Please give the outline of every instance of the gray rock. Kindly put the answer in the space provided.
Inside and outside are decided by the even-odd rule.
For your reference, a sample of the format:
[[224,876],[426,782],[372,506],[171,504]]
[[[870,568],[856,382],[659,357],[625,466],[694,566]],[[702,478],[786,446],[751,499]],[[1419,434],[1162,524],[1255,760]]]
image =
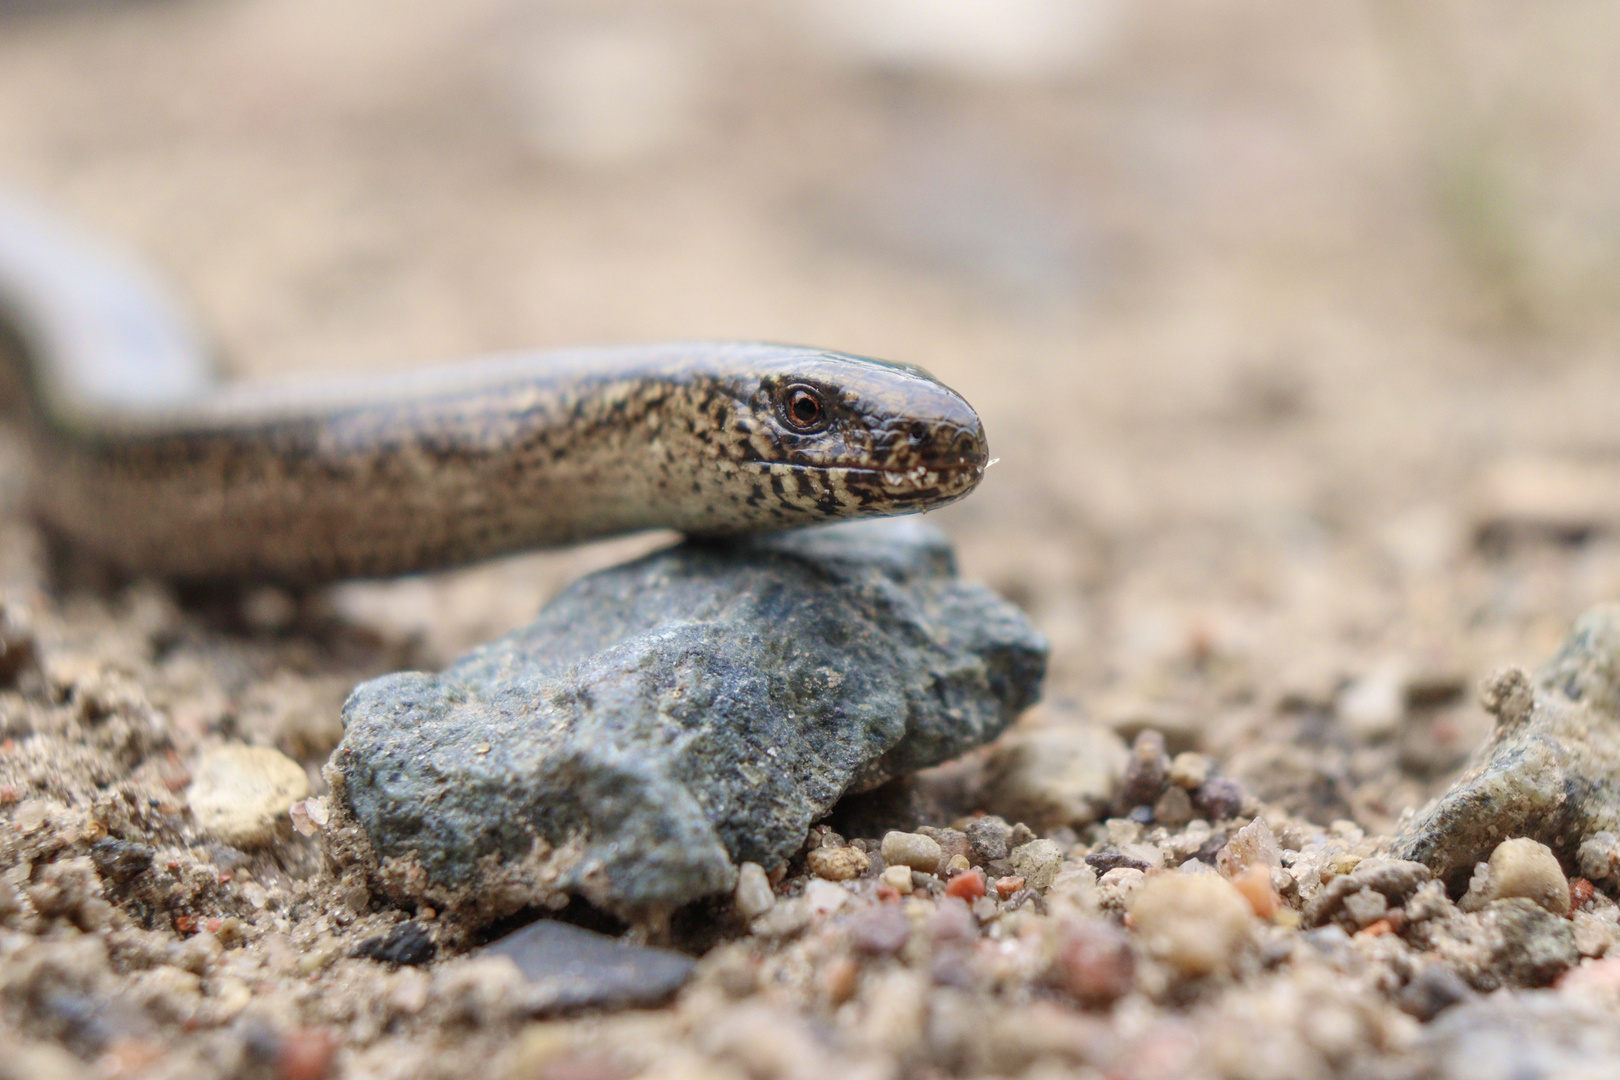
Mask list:
[[1580,961],[1572,926],[1568,920],[1551,914],[1532,900],[1524,897],[1514,897],[1492,902],[1483,913],[1494,941],[1489,972],[1509,986],[1539,987],[1548,985]]
[[689,978],[696,962],[690,957],[668,950],[634,945],[566,923],[541,919],[497,940],[481,951],[510,958],[528,982],[523,1001],[529,1013],[538,1014],[585,1008],[620,1008],[657,1005],[671,997]]
[[1620,1028],[1613,1023],[1612,1007],[1598,997],[1539,991],[1507,992],[1479,996],[1447,1009],[1427,1027],[1418,1049],[1433,1070],[1421,1074],[1443,1080],[1522,1080],[1548,1078],[1563,1080],[1597,1080],[1620,1075]]
[[1464,887],[1475,864],[1488,858],[1501,841],[1526,836],[1549,846],[1567,868],[1581,865],[1581,840],[1605,832],[1620,832],[1620,606],[1605,604],[1580,618],[1558,652],[1533,679],[1516,668],[1497,674],[1482,689],[1482,701],[1498,720],[1474,767],[1402,829],[1393,846],[1397,857],[1423,862],[1457,894]]
[[1046,645],[1017,610],[981,586],[956,581],[949,542],[934,528],[901,518],[718,543],[689,542],[590,576],[565,591],[529,626],[471,653],[438,675],[399,672],[359,686],[344,707],[345,738],[326,769],[336,812],[324,835],[335,862],[363,868],[372,884],[397,900],[428,901],[472,924],[576,894],[638,920],[734,886],[739,862],[776,867],[797,852],[809,828],[839,797],[947,759],[992,739],[1038,696]]

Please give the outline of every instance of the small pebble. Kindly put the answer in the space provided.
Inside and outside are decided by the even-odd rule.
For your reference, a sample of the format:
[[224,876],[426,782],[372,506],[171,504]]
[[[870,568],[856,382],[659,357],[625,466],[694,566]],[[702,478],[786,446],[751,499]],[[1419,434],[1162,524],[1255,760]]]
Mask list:
[[396,926],[387,934],[368,939],[357,945],[350,955],[396,965],[419,966],[431,962],[437,951],[437,946],[426,929],[414,921],[407,921]]
[[[1270,870],[1260,863],[1251,866],[1231,879],[1232,884],[1244,897],[1257,917],[1268,920],[1272,919],[1282,905],[1281,899],[1272,885]],[[1194,859],[1193,865],[1208,873],[1208,868]]]
[[1241,813],[1244,799],[1244,790],[1235,780],[1223,777],[1214,777],[1207,780],[1195,792],[1193,802],[1203,817],[1215,822],[1234,817]]
[[1263,818],[1257,818],[1233,835],[1227,844],[1216,856],[1216,869],[1229,878],[1234,878],[1252,866],[1259,865],[1269,868],[1281,866],[1281,853],[1273,833]]
[[979,869],[965,869],[951,878],[946,887],[946,894],[970,902],[986,895],[986,883],[984,875]]
[[776,898],[765,871],[758,863],[745,862],[740,866],[737,884],[734,891],[734,903],[739,914],[750,921],[768,911],[774,906]]
[[1117,798],[1118,804],[1123,810],[1144,806],[1152,806],[1163,791],[1167,782],[1170,762],[1166,753],[1164,737],[1157,731],[1148,728],[1136,736],[1126,763]]
[[1473,996],[1473,992],[1460,976],[1443,964],[1430,963],[1397,995],[1396,1002],[1403,1011],[1426,1023],[1445,1010]]
[[810,850],[807,859],[810,870],[819,877],[831,881],[851,880],[862,875],[871,866],[871,859],[866,853],[851,847],[821,847]]
[[822,973],[821,980],[823,993],[830,1004],[834,1006],[841,1005],[853,996],[858,986],[860,968],[857,962],[847,957],[840,957],[827,964]]
[[1199,788],[1208,779],[1209,761],[1203,754],[1187,751],[1176,755],[1171,762],[1168,777],[1171,783],[1190,791]]
[[336,1036],[322,1029],[294,1029],[283,1036],[276,1054],[276,1066],[279,1080],[322,1080],[330,1075],[338,1046]]
[[1179,828],[1193,819],[1196,815],[1190,796],[1185,788],[1173,784],[1168,786],[1153,806],[1154,822],[1169,828]]
[[1105,1007],[1130,992],[1134,986],[1136,961],[1126,934],[1109,920],[1094,919],[1064,927],[1059,943],[1057,961],[1061,984],[1076,1001],[1088,1007]]
[[1188,875],[1161,873],[1145,879],[1129,898],[1128,909],[1146,951],[1186,976],[1195,977],[1228,972],[1249,938],[1253,912],[1246,898],[1226,880],[1216,875]]
[[970,855],[976,864],[982,866],[991,861],[1008,858],[1010,849],[1008,843],[1012,827],[997,815],[987,815],[970,822],[965,831],[970,847]]
[[273,840],[292,803],[309,795],[309,779],[302,766],[270,747],[228,744],[206,750],[197,765],[186,799],[199,828],[225,843],[244,848],[261,846]]
[[940,872],[941,876],[947,877],[956,875],[968,869],[972,865],[966,856],[958,854],[951,856]]
[[867,908],[857,913],[850,921],[851,944],[859,953],[875,956],[892,955],[900,950],[908,941],[911,930],[911,921],[899,906],[886,904]]
[[935,840],[940,846],[943,860],[948,861],[958,856],[968,859],[971,854],[971,844],[965,833],[956,829],[922,826],[917,829],[917,833]]
[[1054,841],[1037,839],[1023,845],[1011,851],[1009,860],[1014,876],[1020,876],[1025,879],[1027,887],[1034,889],[1045,889],[1051,885],[1062,863],[1064,855],[1062,848]]
[[909,867],[903,865],[887,866],[880,876],[883,885],[892,889],[900,895],[909,895],[913,890],[912,877],[912,872]]
[[996,892],[1004,900],[1010,897],[1025,888],[1025,879],[1017,876],[1005,876],[997,879],[995,883]]
[[831,881],[817,879],[807,882],[802,895],[803,901],[814,914],[829,915],[841,909],[849,899],[850,895],[841,885]]
[[935,839],[916,833],[890,831],[882,838],[881,855],[886,867],[903,866],[925,873],[935,873],[940,867],[943,857],[942,847]]
[[1500,842],[1488,859],[1490,900],[1514,897],[1528,898],[1555,915],[1566,916],[1571,908],[1570,887],[1556,856],[1546,845],[1529,838],[1515,838]]
[[1384,918],[1389,908],[1387,898],[1375,890],[1364,888],[1346,897],[1343,902],[1343,909],[1359,927],[1366,927],[1379,920]]

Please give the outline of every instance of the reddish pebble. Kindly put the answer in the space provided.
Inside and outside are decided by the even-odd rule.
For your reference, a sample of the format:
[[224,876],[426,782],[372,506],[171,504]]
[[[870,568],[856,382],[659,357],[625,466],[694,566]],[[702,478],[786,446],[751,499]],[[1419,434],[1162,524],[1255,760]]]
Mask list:
[[300,1029],[288,1032],[282,1039],[276,1061],[279,1080],[324,1080],[331,1073],[338,1040],[328,1031],[317,1029]]
[[1595,887],[1590,880],[1583,878],[1577,878],[1570,884],[1571,902],[1571,911],[1577,909],[1592,899],[1595,894]]
[[875,896],[880,902],[887,903],[897,903],[900,898],[900,893],[895,889],[890,886],[884,885],[879,885],[875,892]]
[[1356,936],[1375,937],[1386,935],[1394,932],[1394,926],[1388,918],[1380,918],[1360,930]]
[[1025,887],[1025,879],[1021,876],[1007,876],[996,879],[995,887],[998,894],[1002,899],[1007,899]]
[[842,1004],[852,998],[858,986],[859,966],[852,958],[842,957],[831,961],[824,969],[822,975],[822,987],[829,1003],[835,1006]]
[[207,918],[204,924],[204,928],[210,933],[218,934],[223,925],[223,919],[217,916]]
[[180,915],[175,917],[174,922],[175,929],[179,932],[185,934],[193,933],[197,928],[197,919],[189,915]]
[[952,877],[945,889],[946,894],[971,902],[984,896],[986,892],[986,882],[984,874],[979,869],[969,869]]
[[1095,1007],[1108,1005],[1131,991],[1134,987],[1135,957],[1126,934],[1112,923],[1098,919],[1066,927],[1059,943],[1058,967],[1063,987],[1081,1004]]
[[20,795],[18,788],[13,785],[0,785],[0,806],[11,805],[19,801]]
[[1247,899],[1256,917],[1270,920],[1281,906],[1280,898],[1271,885],[1269,867],[1263,863],[1255,863],[1232,878],[1230,883]]

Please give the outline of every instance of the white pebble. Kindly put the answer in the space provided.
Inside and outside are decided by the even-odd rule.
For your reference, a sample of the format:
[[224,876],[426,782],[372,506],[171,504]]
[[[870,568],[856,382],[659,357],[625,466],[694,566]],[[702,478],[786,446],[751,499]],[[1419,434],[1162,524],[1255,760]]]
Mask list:
[[1143,881],[1130,896],[1127,909],[1148,953],[1189,977],[1227,972],[1248,940],[1253,916],[1251,905],[1235,887],[1218,875],[1157,874]]
[[744,862],[739,869],[738,881],[734,891],[734,903],[739,913],[745,918],[750,920],[770,910],[775,905],[775,896],[765,871],[760,865],[752,862]]

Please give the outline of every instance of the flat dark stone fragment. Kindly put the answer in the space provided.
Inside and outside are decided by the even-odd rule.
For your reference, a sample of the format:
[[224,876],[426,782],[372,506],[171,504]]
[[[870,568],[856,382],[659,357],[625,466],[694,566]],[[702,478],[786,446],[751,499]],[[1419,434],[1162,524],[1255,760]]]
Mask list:
[[431,961],[437,953],[437,946],[426,929],[414,921],[407,921],[393,928],[387,935],[370,938],[362,942],[351,952],[350,956],[405,966],[421,966]]
[[1456,893],[1465,886],[1475,863],[1486,860],[1501,840],[1527,836],[1550,846],[1569,870],[1601,882],[1620,878],[1620,737],[1620,605],[1604,605],[1582,615],[1558,651],[1533,678],[1517,669],[1501,672],[1482,691],[1483,704],[1497,716],[1497,726],[1470,770],[1400,830],[1393,847],[1395,857],[1424,863]]
[[739,862],[778,866],[798,850],[809,826],[844,795],[949,759],[994,738],[1038,696],[1047,647],[1017,609],[981,586],[957,581],[950,546],[938,530],[911,519],[857,523],[722,543],[689,542],[584,578],[558,597],[531,625],[467,655],[440,674],[398,673],[359,686],[344,708],[345,738],[326,769],[334,790],[334,831],[364,838],[351,852],[329,838],[335,859],[366,865],[372,885],[402,901],[427,902],[471,925],[576,895],[636,919],[733,888]]
[[541,919],[503,937],[483,949],[483,953],[510,957],[529,983],[524,994],[526,1009],[535,1014],[590,1008],[620,1008],[661,1005],[689,979],[696,960],[669,950],[635,945],[566,923]]

